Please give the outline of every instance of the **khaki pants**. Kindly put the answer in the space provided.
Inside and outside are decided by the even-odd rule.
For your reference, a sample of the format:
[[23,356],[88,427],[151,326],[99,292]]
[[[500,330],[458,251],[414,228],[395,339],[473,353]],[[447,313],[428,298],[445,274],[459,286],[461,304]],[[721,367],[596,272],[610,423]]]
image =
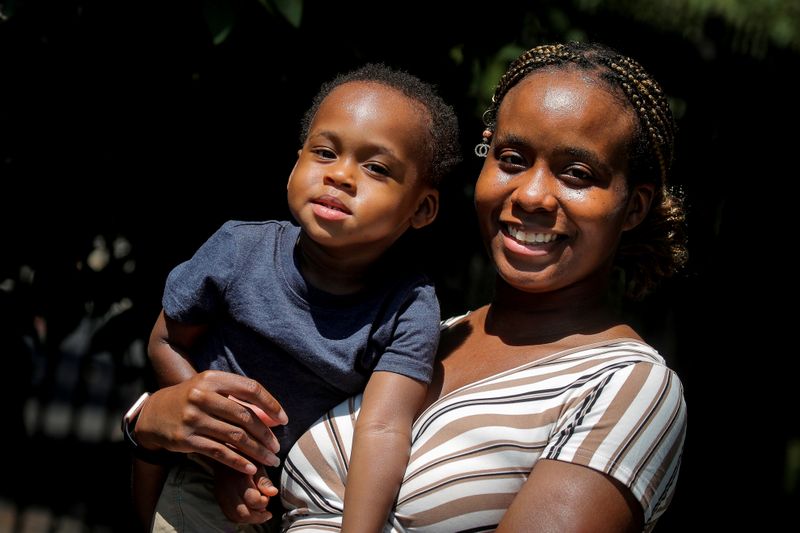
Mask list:
[[213,474],[211,468],[201,459],[190,456],[170,470],[157,504],[152,526],[153,533],[183,533],[210,532],[231,533],[235,532],[256,533],[268,533],[279,530],[277,526],[280,522],[280,516],[275,516],[267,523],[260,525],[237,524],[230,521],[222,512],[213,493]]

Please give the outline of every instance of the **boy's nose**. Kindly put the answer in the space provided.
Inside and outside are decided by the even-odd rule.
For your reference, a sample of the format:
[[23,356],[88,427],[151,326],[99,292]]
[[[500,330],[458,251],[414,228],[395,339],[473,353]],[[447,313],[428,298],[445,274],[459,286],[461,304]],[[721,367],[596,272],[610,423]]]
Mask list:
[[338,164],[327,173],[325,174],[324,183],[333,187],[350,192],[356,191],[356,181],[350,169],[350,166],[346,164]]

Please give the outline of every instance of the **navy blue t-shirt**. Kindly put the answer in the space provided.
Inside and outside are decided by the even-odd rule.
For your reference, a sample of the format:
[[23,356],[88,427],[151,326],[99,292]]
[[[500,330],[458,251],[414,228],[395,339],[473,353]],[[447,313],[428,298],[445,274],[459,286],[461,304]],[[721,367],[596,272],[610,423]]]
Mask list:
[[345,399],[363,390],[372,371],[377,370],[396,372],[427,383],[431,380],[433,361],[438,344],[440,312],[433,285],[424,275],[408,272],[401,274],[395,269],[381,270],[384,278],[355,295],[338,296],[321,291],[306,282],[296,264],[295,247],[301,229],[286,221],[245,222],[231,221],[224,224],[189,260],[175,267],[168,277],[163,298],[164,314],[178,322],[209,325],[208,333],[190,355],[197,371],[209,369],[229,371],[258,380],[281,404],[289,417],[289,425],[272,428],[281,445],[280,455],[284,457],[296,440],[318,417]]

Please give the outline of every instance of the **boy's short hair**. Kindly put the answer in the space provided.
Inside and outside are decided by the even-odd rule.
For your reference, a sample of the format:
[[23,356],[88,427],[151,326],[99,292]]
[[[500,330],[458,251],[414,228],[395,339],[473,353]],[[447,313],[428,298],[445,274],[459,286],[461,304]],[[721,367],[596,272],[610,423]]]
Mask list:
[[346,83],[359,81],[378,83],[397,90],[412,100],[421,104],[427,111],[430,118],[429,127],[429,137],[427,145],[428,169],[423,178],[429,186],[438,187],[443,177],[452,171],[461,160],[459,141],[458,121],[454,111],[436,92],[434,86],[405,71],[394,69],[380,63],[368,63],[358,69],[342,74],[323,84],[302,119],[300,138],[301,143],[305,143],[312,122],[323,100],[337,87]]

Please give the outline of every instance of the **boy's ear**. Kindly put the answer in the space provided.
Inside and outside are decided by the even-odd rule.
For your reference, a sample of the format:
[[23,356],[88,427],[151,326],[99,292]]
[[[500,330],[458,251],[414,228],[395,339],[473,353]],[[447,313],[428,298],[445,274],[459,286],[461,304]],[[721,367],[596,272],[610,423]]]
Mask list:
[[415,229],[419,229],[428,225],[434,221],[438,213],[439,205],[439,191],[434,189],[428,189],[421,198],[417,208],[411,219],[411,226]]
[[299,162],[300,156],[302,152],[302,148],[297,151],[297,159],[290,173],[289,177],[287,181],[287,191],[290,183],[297,166]]
[[628,201],[626,217],[623,226],[623,231],[627,231],[632,229],[639,225],[644,220],[650,209],[654,195],[655,184],[640,184],[635,186]]

